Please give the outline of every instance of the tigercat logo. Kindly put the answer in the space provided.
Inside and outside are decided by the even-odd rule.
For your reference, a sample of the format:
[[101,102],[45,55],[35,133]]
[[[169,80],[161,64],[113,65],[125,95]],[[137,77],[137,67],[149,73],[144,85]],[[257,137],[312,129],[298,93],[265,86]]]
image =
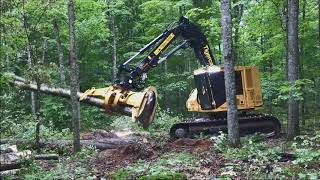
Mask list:
[[209,65],[212,65],[213,64],[211,56],[209,50],[209,46],[207,45],[205,46],[204,47],[204,54],[205,56],[208,60]]

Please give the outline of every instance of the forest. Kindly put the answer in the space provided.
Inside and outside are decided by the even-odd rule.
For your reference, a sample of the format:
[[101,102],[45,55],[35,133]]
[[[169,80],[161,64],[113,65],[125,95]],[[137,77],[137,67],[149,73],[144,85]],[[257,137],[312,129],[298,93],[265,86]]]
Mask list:
[[[320,102],[320,41],[320,0],[0,0],[0,102],[1,106],[0,137],[0,179],[320,179]],[[203,109],[204,103],[197,79],[199,72],[216,73],[217,68],[222,72],[223,86],[211,86],[213,92],[223,92],[224,96],[212,94],[211,110]],[[249,107],[249,98],[239,99],[238,84],[241,67],[254,67],[251,71],[256,93],[255,105]],[[141,120],[136,110],[150,104],[144,102],[135,107],[140,94],[152,100],[151,92],[156,96],[155,115],[151,111],[150,125],[145,119]],[[203,129],[199,134],[189,135],[197,126],[172,137],[172,128],[188,122],[201,124]],[[272,117],[277,127],[261,119],[264,129],[273,128],[275,132],[267,134],[243,123],[250,119],[258,121],[261,117],[266,119]],[[247,69],[240,73],[243,95],[250,96],[249,75],[241,76]],[[211,128],[200,123],[208,119],[212,120],[206,124],[224,122],[224,127]],[[94,88],[107,88],[98,98]],[[125,65],[133,56],[136,60],[127,70]],[[200,36],[193,37],[196,33],[187,28],[201,29]],[[195,92],[196,109],[191,100]],[[108,104],[110,96],[118,102]],[[218,101],[222,97],[222,108],[218,108]],[[245,106],[239,106],[240,101],[245,101]],[[120,74],[130,72],[126,77]],[[122,100],[125,95],[130,98]]]

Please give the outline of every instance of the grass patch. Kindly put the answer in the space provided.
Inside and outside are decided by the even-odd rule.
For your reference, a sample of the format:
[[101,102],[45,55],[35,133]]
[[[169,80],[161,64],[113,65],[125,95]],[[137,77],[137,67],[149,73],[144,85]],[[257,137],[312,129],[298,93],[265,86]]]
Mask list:
[[169,153],[163,155],[156,160],[151,162],[142,161],[142,160],[138,161],[133,165],[129,167],[119,170],[108,175],[113,179],[124,179],[136,177],[140,177],[142,179],[171,179],[174,177],[173,179],[185,179],[186,176],[180,172],[184,167],[189,169],[194,167],[198,165],[198,159],[192,155],[187,153]]
[[[272,146],[265,141],[263,137],[258,134],[241,138],[242,147],[238,148],[230,148],[227,143],[228,142],[226,134],[221,134],[218,136],[213,138],[215,142],[214,147],[215,152],[221,153],[228,159],[236,161],[248,162],[239,167],[234,164],[228,165],[222,170],[232,174],[232,172],[244,172],[248,178],[253,177],[264,179],[270,178],[272,179],[285,178],[316,179],[320,178],[320,174],[319,170],[320,166],[320,130],[314,133],[316,134],[298,136],[292,141],[280,141]],[[284,162],[280,162],[282,155],[288,153],[295,157]],[[228,176],[228,173],[224,174]]]
[[[23,172],[19,175],[21,179],[57,179],[93,179],[94,175],[94,174],[93,170],[89,166],[88,162],[92,156],[95,156],[97,152],[95,149],[91,148],[85,148],[80,152],[75,154],[75,155],[62,159],[57,163],[53,161],[54,167],[50,169],[46,169],[42,168],[39,164],[32,160],[30,162]],[[50,163],[52,162],[47,162]]]

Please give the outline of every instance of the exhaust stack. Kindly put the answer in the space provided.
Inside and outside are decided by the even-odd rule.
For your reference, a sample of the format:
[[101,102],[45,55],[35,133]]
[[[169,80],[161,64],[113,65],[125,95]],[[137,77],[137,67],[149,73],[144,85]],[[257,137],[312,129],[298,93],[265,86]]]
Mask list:
[[141,92],[136,92],[124,89],[120,87],[114,86],[109,87],[97,89],[93,88],[88,90],[80,97],[80,101],[86,98],[87,96],[98,97],[104,100],[104,104],[103,107],[106,113],[119,113],[127,116],[131,116],[135,122],[139,121],[144,129],[148,128],[150,124],[154,117],[156,108],[157,101],[156,96],[157,96],[156,89],[151,86],[147,88]]

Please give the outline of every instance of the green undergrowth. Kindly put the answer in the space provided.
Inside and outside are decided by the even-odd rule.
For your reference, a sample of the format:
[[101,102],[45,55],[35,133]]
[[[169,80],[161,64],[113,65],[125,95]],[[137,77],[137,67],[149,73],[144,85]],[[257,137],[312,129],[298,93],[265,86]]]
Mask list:
[[113,179],[129,179],[134,177],[138,177],[138,179],[186,179],[186,177],[183,173],[179,172],[184,168],[192,169],[198,165],[198,159],[194,156],[188,153],[168,153],[163,155],[157,159],[149,162],[141,160],[138,161],[134,164],[126,168],[121,169],[111,173],[108,175]]
[[231,161],[231,163],[226,164],[223,170],[229,173],[225,173],[227,177],[231,177],[236,176],[236,172],[245,172],[244,175],[248,177],[255,177],[263,179],[272,178],[280,179],[285,178],[316,179],[320,178],[320,130],[311,135],[304,135],[298,136],[292,141],[286,141],[282,139],[268,141],[262,136],[258,134],[246,137],[241,139],[241,148],[230,148],[227,143],[227,134],[221,134],[214,138],[214,151],[217,153],[222,153],[225,157]]
[[155,118],[153,120],[147,130],[144,130],[140,124],[138,123],[140,122],[134,122],[131,117],[123,116],[116,117],[111,124],[111,128],[114,129],[121,129],[128,128],[132,129],[135,133],[146,132],[150,134],[152,136],[157,136],[168,135],[170,129],[175,123],[179,122],[179,117],[177,116],[172,116],[170,112],[164,111],[159,108],[158,108],[156,112]]
[[48,165],[53,167],[49,169],[41,166],[35,161],[31,159],[29,163],[19,175],[19,179],[25,179],[29,180],[38,179],[46,179],[50,180],[57,179],[94,179],[95,170],[90,167],[88,162],[92,157],[96,155],[97,151],[93,148],[83,148],[82,151],[71,156],[65,157],[60,157],[59,162],[55,161],[47,161]]

